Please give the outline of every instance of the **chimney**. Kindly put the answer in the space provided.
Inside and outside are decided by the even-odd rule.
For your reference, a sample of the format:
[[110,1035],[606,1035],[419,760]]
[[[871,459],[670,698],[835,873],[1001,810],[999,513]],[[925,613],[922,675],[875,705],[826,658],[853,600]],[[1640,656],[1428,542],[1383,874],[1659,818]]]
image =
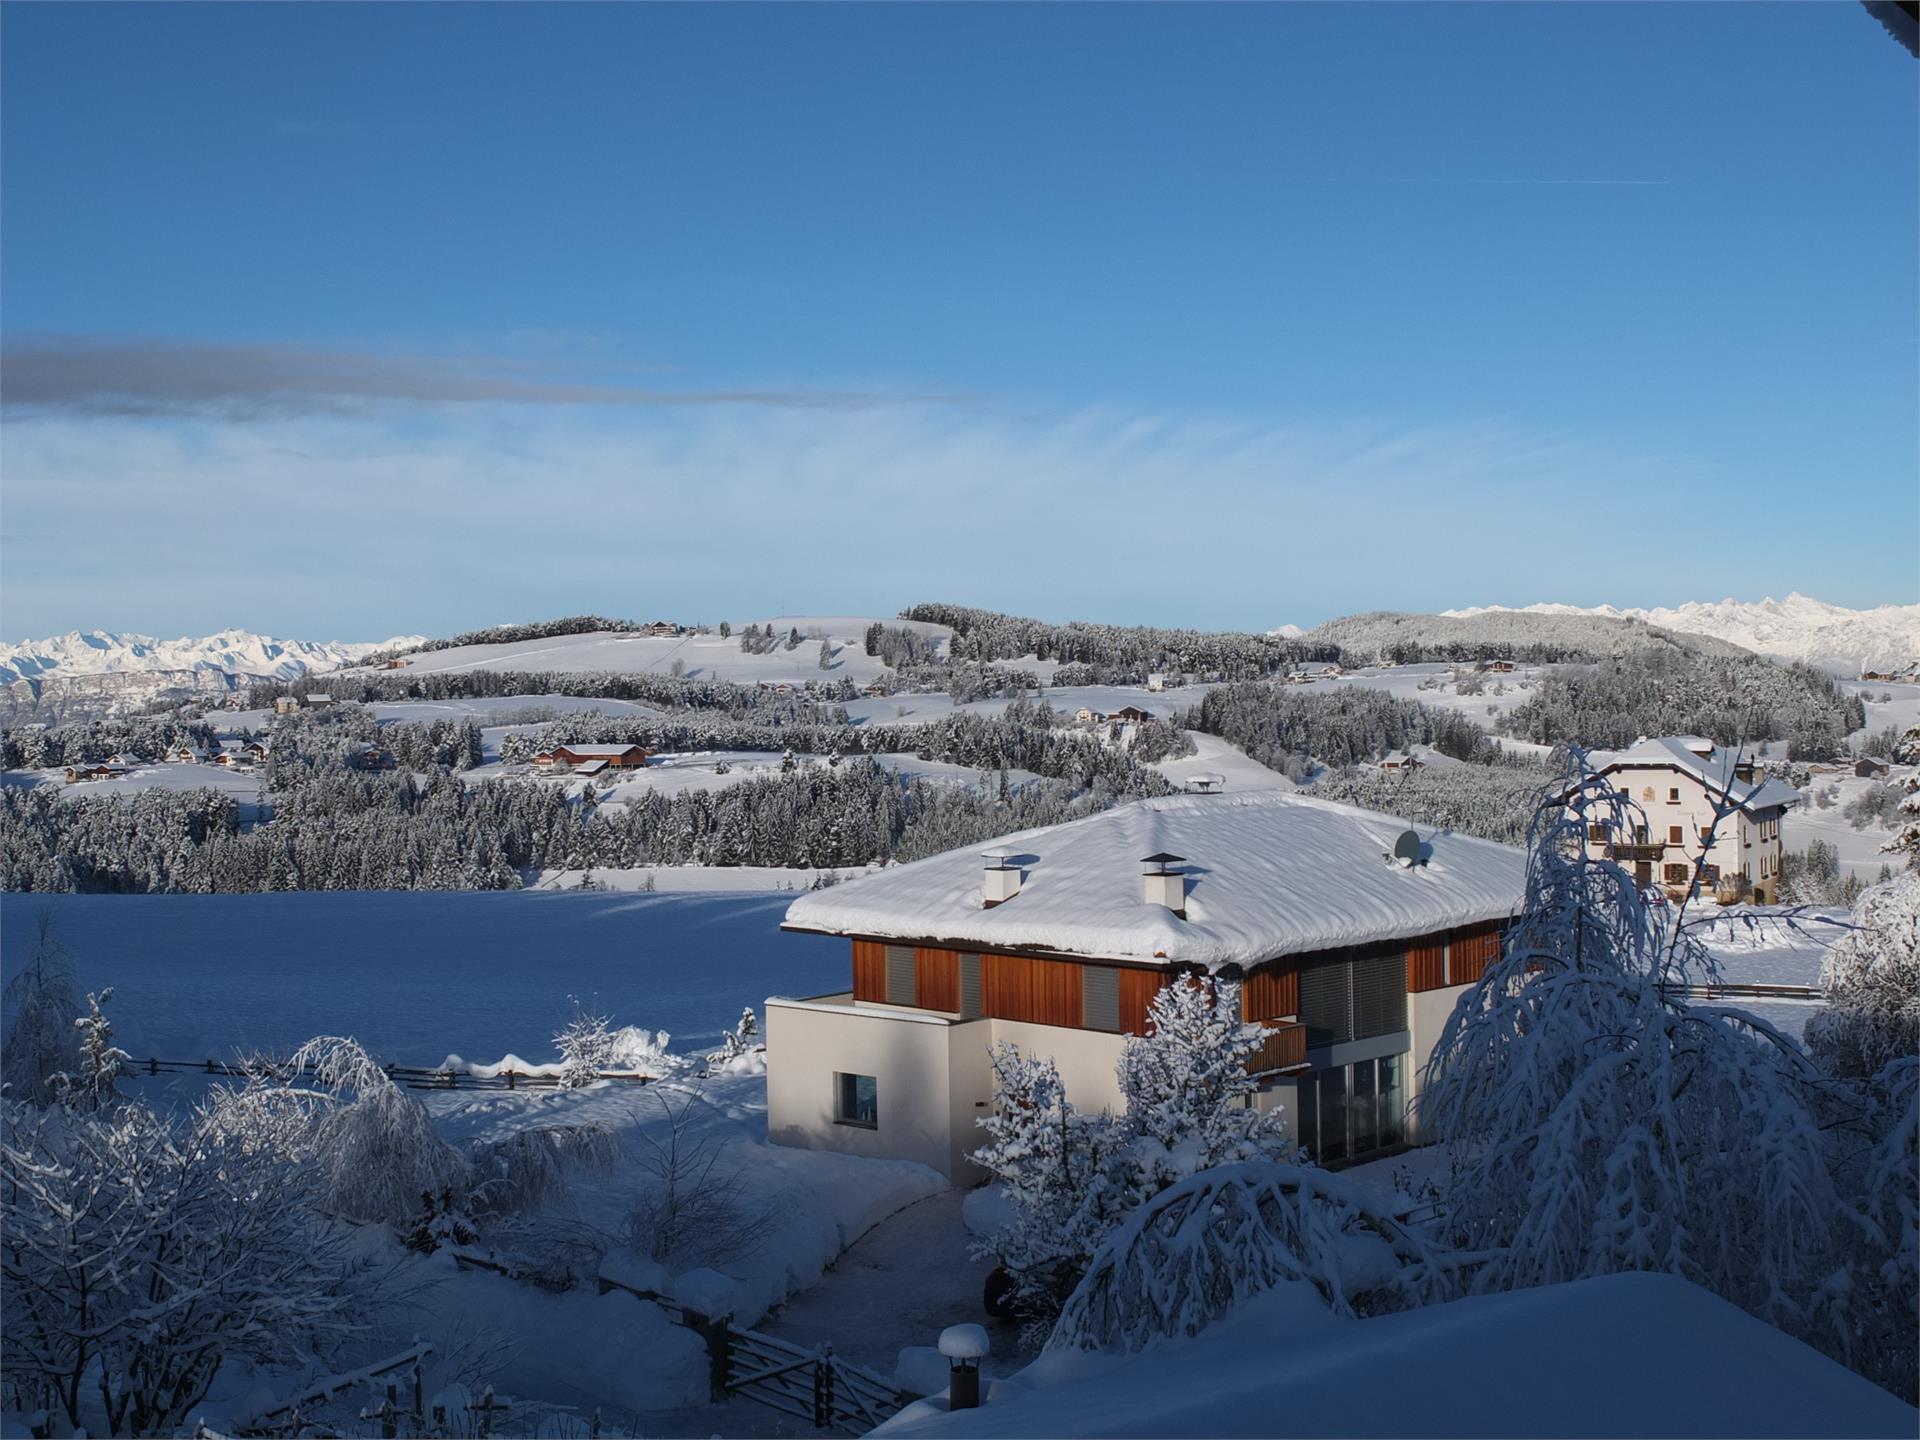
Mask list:
[[1021,870],[1010,862],[1010,856],[1001,852],[990,852],[985,856],[986,864],[982,879],[982,898],[984,908],[992,908],[1018,895],[1022,882]]
[[1180,918],[1185,919],[1186,875],[1170,867],[1183,862],[1184,857],[1162,852],[1144,858],[1142,862],[1147,868],[1143,876],[1143,903],[1163,905]]

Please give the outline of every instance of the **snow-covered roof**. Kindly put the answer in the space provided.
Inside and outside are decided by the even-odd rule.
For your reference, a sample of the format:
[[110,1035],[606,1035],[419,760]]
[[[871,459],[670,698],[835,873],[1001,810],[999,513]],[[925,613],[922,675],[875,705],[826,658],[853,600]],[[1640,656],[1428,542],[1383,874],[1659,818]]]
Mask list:
[[563,751],[574,756],[610,758],[618,757],[640,747],[632,744],[566,744],[554,747],[554,754]]
[[1672,736],[1641,739],[1624,751],[1594,757],[1597,771],[1604,774],[1623,769],[1646,767],[1675,767],[1699,780],[1716,796],[1724,793],[1741,809],[1750,811],[1792,804],[1800,798],[1799,792],[1781,779],[1769,777],[1757,782],[1739,779],[1736,773],[1741,754],[1736,747],[1717,745],[1703,737]]
[[[1004,836],[988,845],[962,848],[802,896],[786,912],[787,929],[1008,949],[1027,948],[1113,959],[1217,967],[1374,941],[1405,938],[1515,914],[1521,903],[1526,857],[1515,848],[1281,790],[1143,800],[1074,822]],[[1187,856],[1186,918],[1143,898],[1141,860],[1159,851]],[[987,851],[1015,856],[1024,875],[1019,894],[990,909],[982,901],[982,872]],[[1423,862],[1409,869],[1387,861],[1397,838],[1412,827],[1424,842]]]

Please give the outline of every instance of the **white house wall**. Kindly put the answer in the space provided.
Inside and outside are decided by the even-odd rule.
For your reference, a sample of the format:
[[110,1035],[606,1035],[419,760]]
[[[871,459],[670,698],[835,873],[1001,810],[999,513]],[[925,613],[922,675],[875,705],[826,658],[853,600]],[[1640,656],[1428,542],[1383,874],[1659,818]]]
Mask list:
[[[846,1004],[831,1006],[773,1000],[766,1005],[768,1068],[768,1137],[773,1142],[864,1156],[918,1161],[953,1179],[957,1168],[955,1115],[964,1097],[955,1085],[954,1042],[977,1049],[985,1065],[986,1024],[919,1023],[898,1014]],[[836,1073],[869,1075],[875,1078],[878,1126],[871,1128],[837,1122],[834,1114]],[[971,1094],[965,1097],[971,1131]]]

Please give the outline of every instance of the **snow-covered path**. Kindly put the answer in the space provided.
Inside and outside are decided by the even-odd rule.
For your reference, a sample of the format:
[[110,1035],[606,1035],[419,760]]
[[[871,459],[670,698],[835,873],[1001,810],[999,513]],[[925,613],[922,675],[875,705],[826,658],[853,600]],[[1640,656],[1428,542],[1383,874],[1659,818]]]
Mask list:
[[[890,1378],[902,1347],[934,1345],[942,1328],[959,1323],[989,1323],[982,1306],[984,1283],[992,1263],[971,1258],[962,1213],[965,1191],[950,1188],[908,1206],[885,1219],[842,1254],[815,1286],[798,1294],[758,1328],[785,1340],[808,1345],[831,1342],[837,1354]],[[1011,1361],[1017,1328],[995,1323],[990,1325],[996,1356]]]

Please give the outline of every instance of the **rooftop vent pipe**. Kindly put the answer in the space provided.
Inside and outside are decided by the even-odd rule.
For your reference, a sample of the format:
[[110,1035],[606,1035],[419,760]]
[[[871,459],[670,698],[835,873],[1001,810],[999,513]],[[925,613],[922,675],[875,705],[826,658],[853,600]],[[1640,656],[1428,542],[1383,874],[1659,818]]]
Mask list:
[[984,908],[992,908],[1018,895],[1022,882],[1022,871],[1012,863],[1009,854],[995,851],[985,854],[986,864],[982,879],[982,899]]
[[1184,857],[1162,852],[1144,858],[1141,863],[1148,867],[1143,876],[1143,903],[1163,905],[1180,918],[1185,919],[1186,875],[1170,867],[1182,862]]

